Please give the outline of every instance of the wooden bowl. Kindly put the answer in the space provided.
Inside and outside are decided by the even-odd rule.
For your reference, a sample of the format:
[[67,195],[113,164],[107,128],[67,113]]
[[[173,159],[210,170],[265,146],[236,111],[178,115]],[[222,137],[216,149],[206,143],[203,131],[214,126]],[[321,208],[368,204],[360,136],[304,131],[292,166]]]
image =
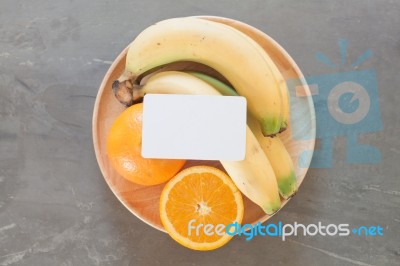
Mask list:
[[[92,126],[94,147],[97,160],[102,173],[108,185],[115,195],[125,207],[141,220],[155,228],[165,232],[159,216],[159,200],[161,192],[165,184],[154,186],[143,186],[132,183],[121,177],[112,167],[107,157],[106,146],[107,134],[114,120],[125,108],[115,98],[111,89],[112,83],[124,71],[127,48],[125,48],[110,67],[103,80],[99,89],[94,108]],[[205,18],[232,25],[250,35],[265,49],[276,64],[286,80],[296,79],[301,87],[302,98],[291,95],[291,124],[285,132],[280,135],[292,158],[295,166],[297,181],[299,186],[305,178],[314,148],[315,140],[315,116],[313,103],[309,89],[303,78],[303,75],[293,60],[283,48],[269,36],[249,25],[227,18],[203,16]],[[254,223],[266,221],[270,216],[265,214],[260,208],[243,196],[245,207],[243,223]],[[196,64],[185,62],[170,66],[169,69],[195,69],[200,67]],[[222,168],[218,162],[207,162],[207,164]],[[191,160],[185,167],[200,163]],[[287,202],[291,199],[282,201],[282,208]],[[299,158],[302,153],[301,164],[299,166]],[[200,66],[201,70],[210,71]]]

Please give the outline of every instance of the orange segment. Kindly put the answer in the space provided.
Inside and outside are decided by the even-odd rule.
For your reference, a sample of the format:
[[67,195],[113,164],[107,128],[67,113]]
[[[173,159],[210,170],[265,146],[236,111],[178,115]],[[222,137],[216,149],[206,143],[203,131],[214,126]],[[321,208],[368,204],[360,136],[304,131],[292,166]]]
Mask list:
[[142,120],[143,104],[141,103],[132,106],[123,111],[115,120],[109,132],[107,140],[107,149],[108,157],[114,169],[123,177],[130,181],[143,185],[154,185],[163,183],[170,179],[181,169],[186,160],[158,159],[150,159],[141,157],[142,139]]
[[244,208],[241,193],[227,175],[217,168],[206,166],[195,166],[186,169],[177,174],[174,178],[170,180],[164,188],[160,200],[160,212],[161,220],[166,230],[173,239],[186,247],[197,250],[211,250],[220,247],[228,242],[233,237],[225,233],[225,227],[229,224],[236,222],[241,223],[243,216]]

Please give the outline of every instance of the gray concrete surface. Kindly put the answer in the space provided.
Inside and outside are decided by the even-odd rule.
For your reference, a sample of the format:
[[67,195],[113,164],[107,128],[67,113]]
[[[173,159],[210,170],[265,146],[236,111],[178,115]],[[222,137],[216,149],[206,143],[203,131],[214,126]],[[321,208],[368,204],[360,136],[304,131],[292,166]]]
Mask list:
[[[400,265],[400,230],[399,131],[400,37],[400,1],[373,1],[181,1],[98,1],[36,1],[2,0],[0,4],[0,265],[271,265]],[[335,138],[334,146],[334,167],[330,169],[311,169],[298,194],[271,222],[302,223],[348,223],[355,226],[380,224],[384,229],[384,237],[341,237],[303,236],[291,237],[285,242],[273,237],[257,237],[248,242],[239,237],[220,249],[206,253],[191,251],[178,245],[166,235],[151,228],[129,213],[116,199],[105,183],[97,165],[93,150],[91,134],[91,116],[97,90],[110,62],[143,28],[161,19],[196,14],[221,15],[241,20],[260,28],[278,41],[292,55],[306,75],[321,75],[335,71],[315,60],[315,52],[321,51],[338,63],[339,57],[338,38],[348,39],[348,62],[353,62],[363,52],[370,48],[374,55],[359,68],[374,68],[377,74],[384,131],[362,135],[361,141],[380,148],[383,160],[378,165],[351,165],[346,162],[346,141],[344,137]]]

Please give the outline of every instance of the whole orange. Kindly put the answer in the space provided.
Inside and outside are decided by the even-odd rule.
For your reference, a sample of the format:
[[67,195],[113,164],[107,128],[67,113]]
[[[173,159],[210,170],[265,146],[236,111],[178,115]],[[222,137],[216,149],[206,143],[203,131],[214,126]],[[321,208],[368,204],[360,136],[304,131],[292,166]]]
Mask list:
[[141,157],[142,137],[142,120],[143,104],[139,103],[132,106],[123,111],[116,119],[110,129],[107,140],[107,151],[109,160],[116,171],[124,178],[135,183],[143,185],[154,185],[163,183],[172,178],[182,167],[185,163],[185,160],[165,159],[150,159]]

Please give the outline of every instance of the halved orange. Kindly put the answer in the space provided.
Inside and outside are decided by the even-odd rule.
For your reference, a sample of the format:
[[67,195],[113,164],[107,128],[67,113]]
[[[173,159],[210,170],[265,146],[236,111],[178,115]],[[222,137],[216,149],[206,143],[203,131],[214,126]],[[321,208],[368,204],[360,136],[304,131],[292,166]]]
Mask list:
[[242,221],[244,210],[242,197],[240,192],[231,180],[229,176],[222,171],[216,168],[208,166],[196,166],[185,169],[179,173],[167,183],[162,192],[160,200],[160,212],[161,220],[166,230],[174,240],[186,247],[197,250],[211,250],[223,246],[233,237],[225,232],[226,226],[236,222],[240,224]]

